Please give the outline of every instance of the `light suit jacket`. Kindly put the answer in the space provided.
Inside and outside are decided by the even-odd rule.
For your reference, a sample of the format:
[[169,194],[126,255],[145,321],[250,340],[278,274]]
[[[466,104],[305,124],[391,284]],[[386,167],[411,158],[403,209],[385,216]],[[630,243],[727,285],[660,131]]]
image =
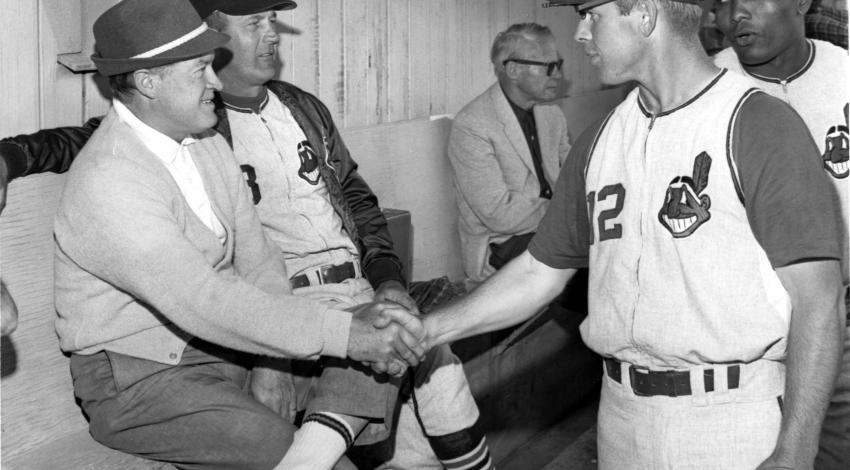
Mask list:
[[[465,274],[472,281],[481,281],[494,272],[488,261],[490,253],[489,244],[502,242],[514,235],[535,231],[548,206],[549,201],[539,197],[540,187],[535,171],[530,150],[519,123],[500,85],[496,83],[461,110],[454,120],[449,141],[448,155],[453,169],[459,209],[459,229]],[[545,177],[553,189],[561,167],[570,149],[570,144],[565,116],[557,104],[538,105],[533,108]]]

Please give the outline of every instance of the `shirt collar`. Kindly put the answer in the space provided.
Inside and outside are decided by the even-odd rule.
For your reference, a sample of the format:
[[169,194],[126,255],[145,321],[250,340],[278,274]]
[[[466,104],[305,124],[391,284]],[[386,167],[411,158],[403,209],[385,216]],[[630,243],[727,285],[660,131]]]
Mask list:
[[128,125],[141,140],[148,149],[164,162],[167,164],[173,164],[181,149],[185,146],[193,143],[197,140],[191,137],[186,137],[179,143],[175,142],[174,140],[149,126],[142,121],[128,108],[120,100],[113,99],[112,103],[115,111],[121,121]]
[[219,92],[225,107],[231,110],[244,113],[254,113],[259,114],[269,102],[269,95],[267,87],[263,86],[257,96],[251,97],[243,97],[229,94],[223,91]]

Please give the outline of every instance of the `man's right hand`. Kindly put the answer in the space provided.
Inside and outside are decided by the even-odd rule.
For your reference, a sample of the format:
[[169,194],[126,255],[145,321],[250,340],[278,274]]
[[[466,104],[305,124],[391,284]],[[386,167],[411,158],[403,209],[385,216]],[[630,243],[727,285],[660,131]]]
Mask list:
[[[356,306],[349,309],[353,314],[349,338],[348,356],[352,359],[368,363],[389,364],[400,359],[411,366],[417,366],[426,353],[422,341],[425,335],[424,327],[419,319],[396,302],[373,302]],[[383,328],[377,328],[374,324],[383,324],[386,318],[394,319],[392,323]]]

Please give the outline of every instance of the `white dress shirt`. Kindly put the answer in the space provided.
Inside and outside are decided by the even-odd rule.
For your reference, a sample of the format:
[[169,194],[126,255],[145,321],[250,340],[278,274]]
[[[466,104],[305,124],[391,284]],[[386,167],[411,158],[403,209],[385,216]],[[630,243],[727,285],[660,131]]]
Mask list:
[[203,223],[215,233],[222,245],[226,239],[226,231],[214,213],[202,179],[187,147],[196,141],[192,137],[186,137],[179,143],[149,126],[136,117],[124,104],[117,100],[113,100],[113,106],[119,118],[134,130],[148,149],[160,159],[173,177],[190,207]]

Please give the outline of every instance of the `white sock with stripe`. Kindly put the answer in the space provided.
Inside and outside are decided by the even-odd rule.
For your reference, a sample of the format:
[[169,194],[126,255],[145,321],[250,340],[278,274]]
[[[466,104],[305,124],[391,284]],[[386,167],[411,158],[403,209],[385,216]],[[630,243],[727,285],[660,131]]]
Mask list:
[[282,460],[275,470],[330,470],[345,453],[354,440],[355,434],[347,422],[342,416],[329,412],[311,413],[305,419],[301,427],[295,434],[292,444]]

